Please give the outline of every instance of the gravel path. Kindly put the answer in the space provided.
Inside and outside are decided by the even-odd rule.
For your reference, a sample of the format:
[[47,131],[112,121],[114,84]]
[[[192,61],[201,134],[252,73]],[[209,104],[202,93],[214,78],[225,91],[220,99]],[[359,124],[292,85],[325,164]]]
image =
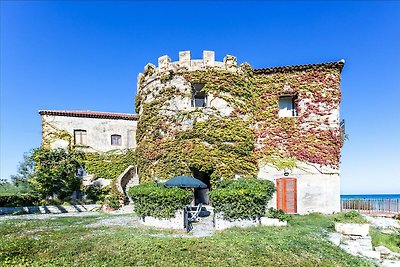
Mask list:
[[103,214],[99,212],[75,212],[77,213],[72,213],[46,214],[34,214],[14,215],[1,215],[0,217],[0,221],[10,220],[19,219],[29,220],[34,219],[38,219],[42,220],[47,219],[53,219],[63,217],[74,217],[95,216],[99,216]]

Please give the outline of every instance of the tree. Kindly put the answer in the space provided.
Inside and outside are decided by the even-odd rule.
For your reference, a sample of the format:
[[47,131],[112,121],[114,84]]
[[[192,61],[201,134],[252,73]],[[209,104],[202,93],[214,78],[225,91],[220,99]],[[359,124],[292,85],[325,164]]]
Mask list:
[[15,186],[22,187],[27,187],[28,185],[27,180],[34,175],[35,163],[33,157],[33,150],[29,150],[31,151],[24,153],[23,157],[23,161],[19,162],[19,164],[17,174],[13,175],[10,176],[11,181]]
[[37,191],[44,197],[48,198],[56,196],[62,199],[70,196],[72,193],[80,188],[80,180],[76,174],[77,170],[81,165],[83,158],[83,153],[78,151],[68,151],[62,148],[54,149],[39,148],[39,149],[34,150],[33,157],[35,164],[35,171],[33,176],[28,181],[33,187]]

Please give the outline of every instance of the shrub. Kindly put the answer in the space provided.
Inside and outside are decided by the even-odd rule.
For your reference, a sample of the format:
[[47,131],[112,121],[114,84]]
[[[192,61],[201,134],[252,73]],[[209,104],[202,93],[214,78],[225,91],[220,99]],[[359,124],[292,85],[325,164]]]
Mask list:
[[36,205],[39,201],[39,197],[35,195],[29,194],[13,194],[9,195],[4,195],[0,196],[0,207],[10,207],[27,206],[31,206]]
[[174,187],[170,188],[165,188],[161,186],[157,186],[150,184],[143,184],[130,188],[129,195],[133,201],[134,208],[136,213],[140,216],[152,216],[158,218],[170,218],[174,217],[176,211],[183,208],[190,203],[193,197],[193,193],[190,191]]
[[83,153],[76,151],[67,151],[61,148],[51,149],[42,148],[34,150],[33,158],[35,161],[35,172],[28,180],[35,190],[40,193],[43,198],[48,198],[56,196],[63,199],[71,195],[75,191],[79,189],[81,183],[80,179],[76,176],[77,169],[81,166],[80,162],[83,158]]
[[90,186],[85,186],[81,187],[81,189],[82,193],[86,195],[85,197],[85,201],[89,203],[91,202],[95,202],[99,201],[103,202],[104,201],[106,196],[110,194],[110,186],[106,186],[102,188],[92,185],[88,185]]
[[224,219],[232,220],[237,219],[250,219],[263,216],[265,213],[267,204],[271,198],[275,188],[273,182],[264,180],[250,179],[244,179],[240,180],[224,181],[217,184],[217,188],[209,193],[210,197],[215,212],[222,213]]
[[121,204],[118,196],[114,195],[109,195],[105,197],[104,204],[108,207],[114,209],[119,209],[121,206]]
[[269,208],[266,214],[266,215],[268,218],[272,218],[279,219],[279,221],[286,221],[291,218],[291,216],[287,214],[281,209],[278,210],[272,207],[270,208]]
[[356,211],[348,211],[350,212],[340,213],[335,216],[334,220],[335,222],[352,223],[361,223],[359,224],[367,223],[367,221]]

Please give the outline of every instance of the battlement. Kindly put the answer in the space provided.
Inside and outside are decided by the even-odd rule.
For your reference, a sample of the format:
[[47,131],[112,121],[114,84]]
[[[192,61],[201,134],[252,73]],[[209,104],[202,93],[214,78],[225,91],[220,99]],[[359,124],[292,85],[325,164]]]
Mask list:
[[218,61],[215,61],[215,51],[203,51],[203,59],[192,59],[190,51],[179,51],[179,61],[171,62],[171,58],[167,55],[162,56],[158,58],[158,66],[148,63],[145,67],[143,73],[138,74],[138,81],[145,79],[154,75],[155,74],[161,74],[172,71],[175,72],[187,71],[204,70],[210,67],[219,69],[223,70],[227,70],[236,71],[238,69],[236,56],[228,55],[225,56],[222,62]]

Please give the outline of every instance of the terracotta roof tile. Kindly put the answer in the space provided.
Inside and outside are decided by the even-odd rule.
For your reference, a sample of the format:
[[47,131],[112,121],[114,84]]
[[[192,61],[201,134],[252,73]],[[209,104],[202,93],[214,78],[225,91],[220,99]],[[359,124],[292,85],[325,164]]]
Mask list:
[[255,74],[268,74],[284,72],[296,71],[300,71],[310,69],[332,68],[337,68],[341,71],[344,66],[345,61],[343,59],[341,60],[336,62],[332,62],[313,64],[300,65],[288,66],[274,67],[268,68],[254,69]]
[[88,111],[90,110],[84,111],[77,111],[57,110],[40,110],[39,113],[41,115],[63,116],[72,117],[96,118],[107,119],[112,119],[133,120],[137,120],[137,115],[135,114],[119,113],[106,112]]

